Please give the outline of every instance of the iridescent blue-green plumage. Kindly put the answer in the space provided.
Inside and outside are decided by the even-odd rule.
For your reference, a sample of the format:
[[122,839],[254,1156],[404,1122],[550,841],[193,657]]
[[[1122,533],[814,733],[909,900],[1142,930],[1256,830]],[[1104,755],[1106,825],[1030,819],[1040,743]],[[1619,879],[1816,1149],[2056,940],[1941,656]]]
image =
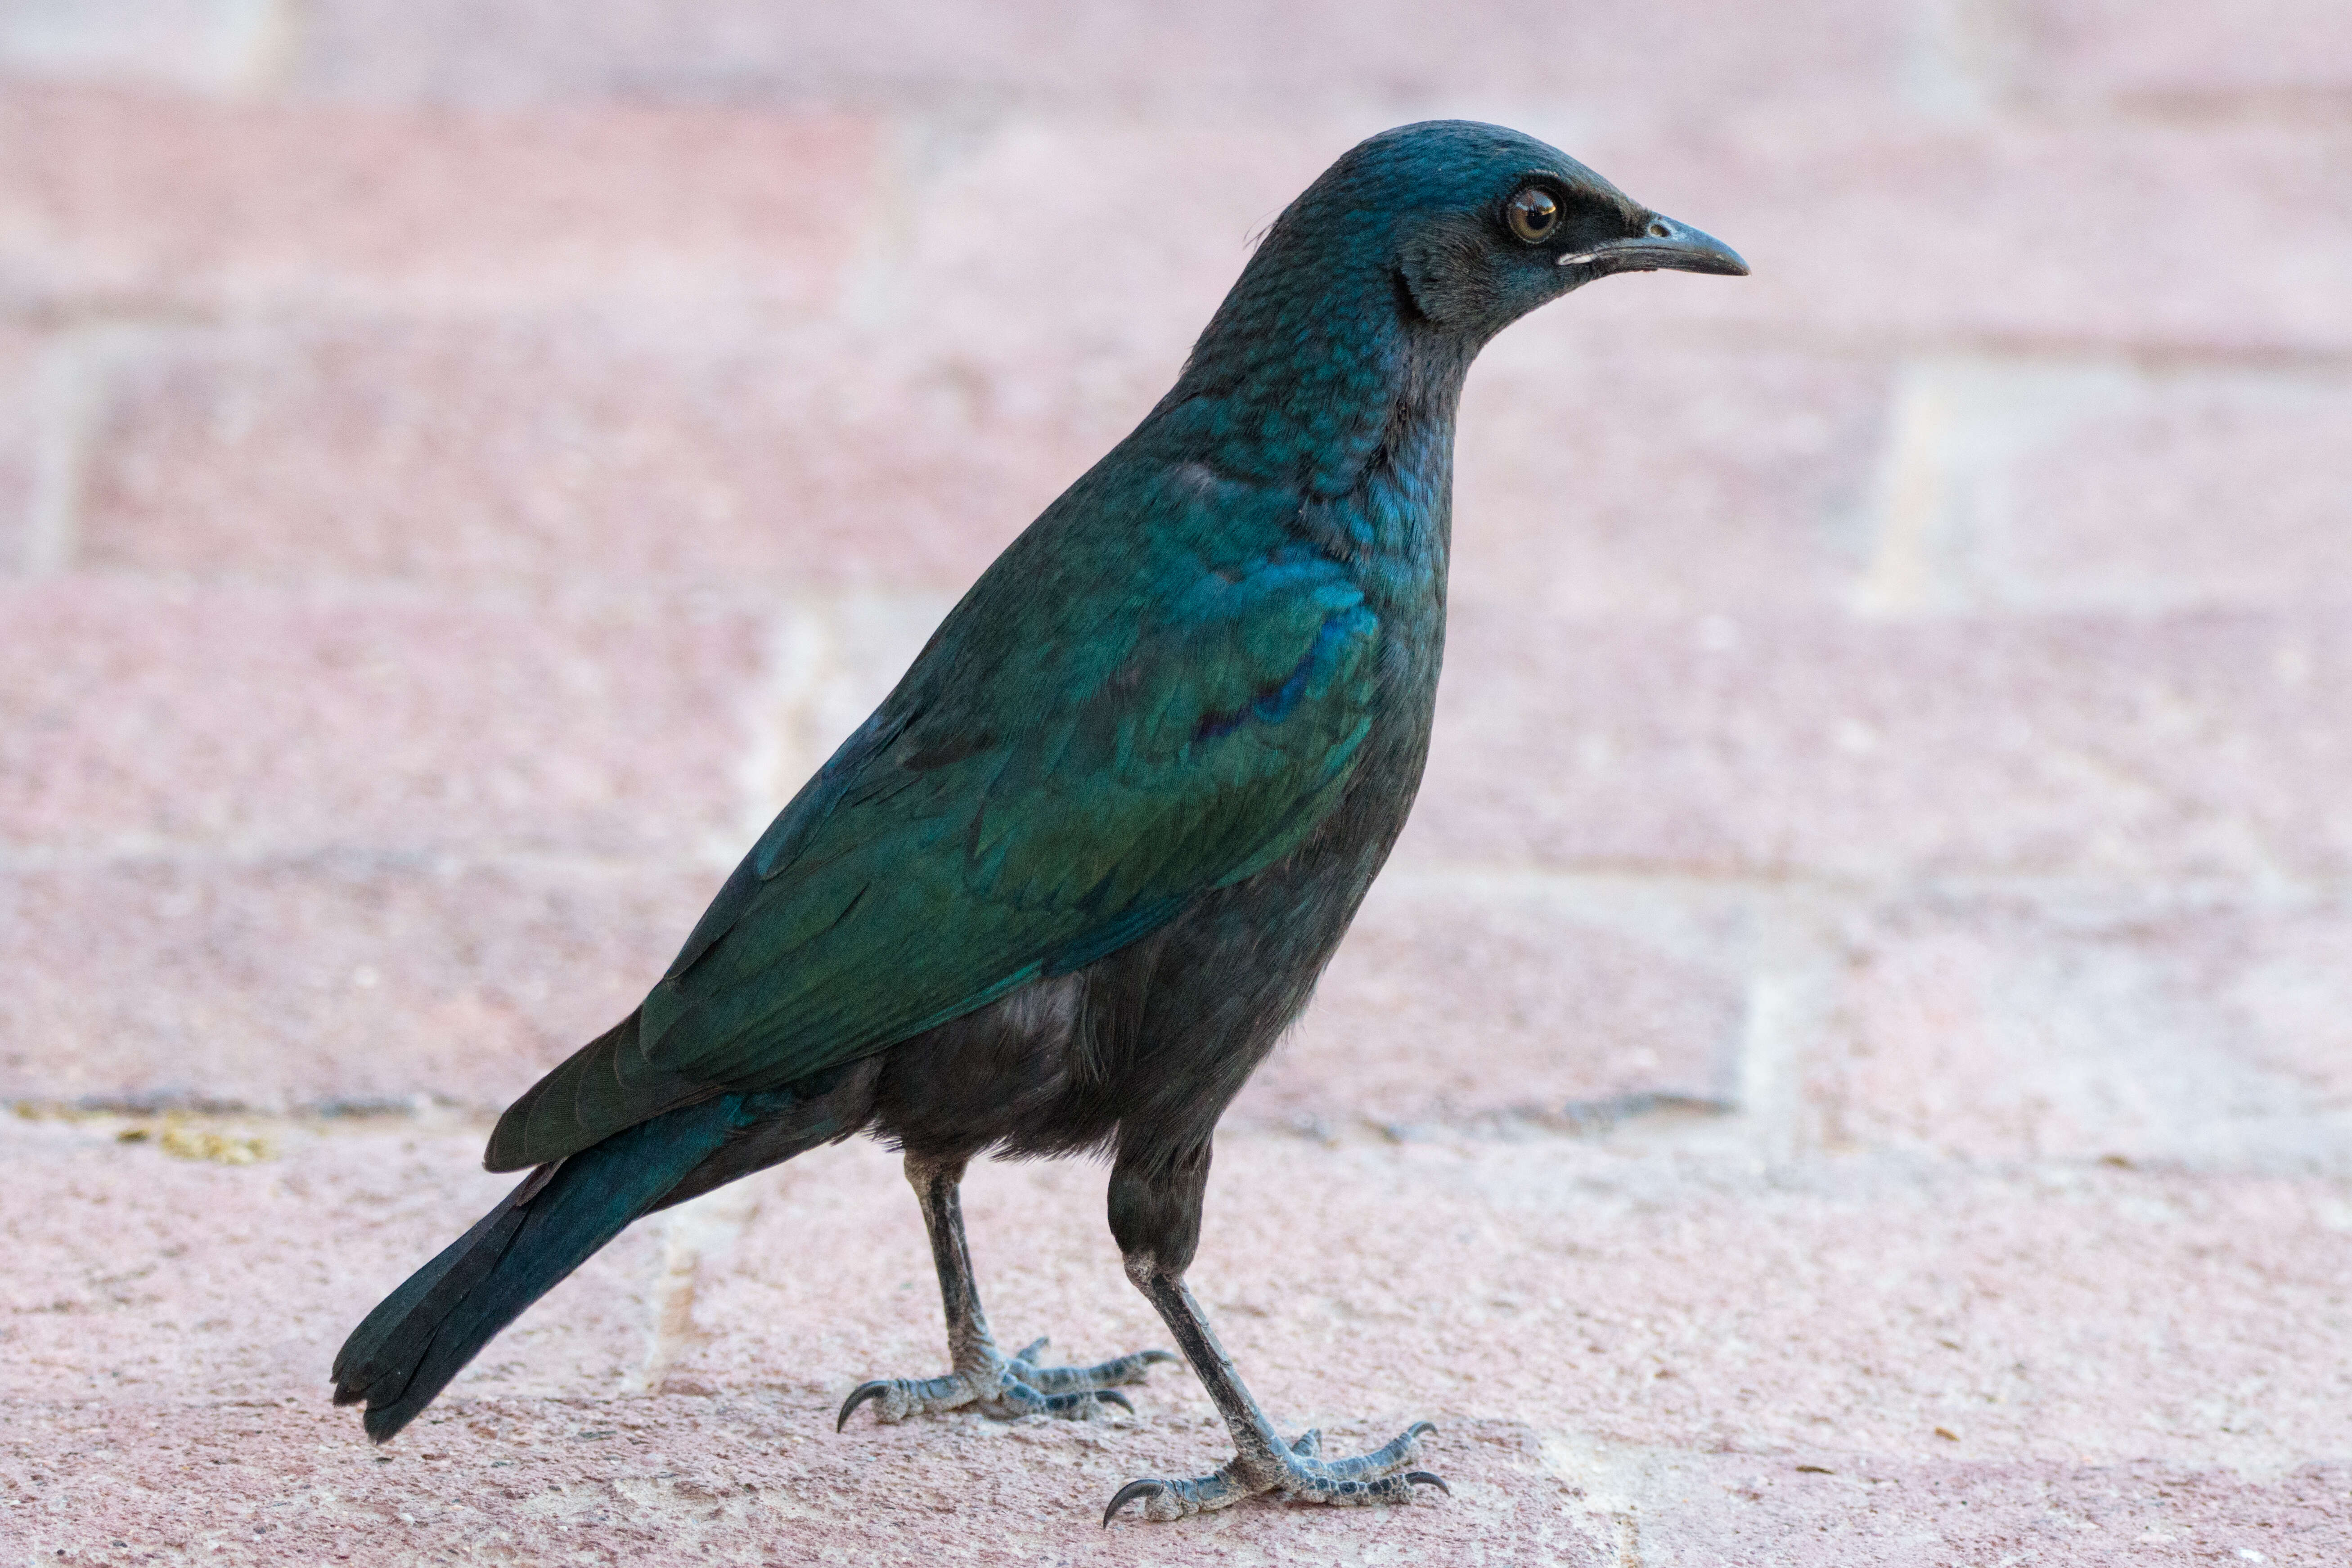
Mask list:
[[[1517,316],[1602,273],[1646,266],[1738,270],[1727,250],[1639,206],[1555,149],[1497,127],[1444,121],[1391,132],[1351,151],[1278,218],[1159,406],[1009,547],[950,615],[894,691],[761,836],[635,1013],[541,1079],[498,1123],[488,1155],[492,1170],[538,1169],[515,1197],[377,1310],[337,1362],[338,1399],[367,1401],[371,1433],[395,1432],[491,1333],[634,1217],[864,1126],[907,1149],[940,1247],[961,1163],[982,1151],[1111,1152],[1111,1226],[1139,1279],[1180,1277],[1195,1244],[1210,1134],[1226,1102],[1303,1005],[1403,823],[1424,763],[1443,642],[1454,405],[1477,348]],[[968,1289],[958,1220],[940,1264],[952,1331]],[[1549,215],[1539,236],[1520,227],[1523,208]]]
[[[1344,570],[1288,538],[1273,508],[1254,496],[1212,543],[1200,536],[1220,486],[1162,473],[1097,473],[1103,496],[1082,485],[1013,549],[948,622],[901,687],[751,850],[624,1036],[562,1068],[501,1122],[491,1157],[499,1169],[552,1161],[709,1089],[772,1088],[909,1038],[1034,980],[1079,969],[1163,923],[1197,896],[1246,878],[1297,847],[1355,777],[1374,704],[1381,621]],[[1087,524],[1110,505],[1141,526],[1116,554],[1091,548]]]

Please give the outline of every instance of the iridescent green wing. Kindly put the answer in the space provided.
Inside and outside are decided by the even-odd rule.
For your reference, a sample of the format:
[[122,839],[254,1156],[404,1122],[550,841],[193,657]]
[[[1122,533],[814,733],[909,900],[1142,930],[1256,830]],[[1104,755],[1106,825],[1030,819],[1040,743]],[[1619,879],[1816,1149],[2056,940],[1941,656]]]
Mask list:
[[1202,893],[1248,877],[1292,851],[1341,798],[1373,717],[1379,623],[1349,577],[1328,559],[1277,544],[1244,563],[1215,563],[1163,544],[1072,567],[1044,548],[1009,552],[950,618],[899,689],[778,818],[724,887],[675,963],[632,1018],[555,1069],[507,1112],[491,1142],[491,1168],[512,1169],[559,1158],[667,1110],[719,1092],[772,1088],[877,1052],[1039,978],[1081,966],[1153,930]]

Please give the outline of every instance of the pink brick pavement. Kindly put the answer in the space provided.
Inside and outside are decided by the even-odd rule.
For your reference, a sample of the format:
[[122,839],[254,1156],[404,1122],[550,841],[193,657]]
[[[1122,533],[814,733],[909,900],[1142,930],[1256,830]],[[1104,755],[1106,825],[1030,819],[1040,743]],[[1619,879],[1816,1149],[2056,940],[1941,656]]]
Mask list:
[[[170,5],[0,5],[0,1563],[1343,1563],[1681,1564],[2305,1563],[2352,1561],[2352,25],[2329,0],[1512,4],[1025,5],[175,0]],[[357,1316],[504,1188],[475,1163],[488,1115],[640,990],[757,826],[887,683],[971,575],[1157,396],[1267,216],[1356,137],[1433,113],[1518,122],[1745,251],[1753,278],[1614,279],[1513,330],[1465,395],[1452,637],[1435,755],[1416,821],[1305,1022],[1227,1120],[1195,1283],[1268,1406],[1354,1445],[1426,1415],[1455,1496],[1370,1516],[1260,1504],[1168,1528],[1095,1523],[1121,1479],[1216,1463],[1222,1438],[1190,1379],[1156,1373],[1132,1416],[1073,1426],[946,1419],[832,1434],[829,1409],[867,1373],[937,1370],[939,1315],[914,1207],[881,1151],[814,1155],[632,1231],[499,1342],[418,1426],[381,1453],[325,1403],[325,1363]],[[967,1200],[999,1330],[1088,1355],[1159,1341],[1104,1232],[1096,1167],[985,1170]]]

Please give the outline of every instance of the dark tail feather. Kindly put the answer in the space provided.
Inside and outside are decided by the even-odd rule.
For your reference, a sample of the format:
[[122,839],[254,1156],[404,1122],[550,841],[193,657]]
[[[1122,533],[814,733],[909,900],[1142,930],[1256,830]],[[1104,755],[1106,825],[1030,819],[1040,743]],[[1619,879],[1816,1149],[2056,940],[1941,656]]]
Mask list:
[[742,1097],[730,1096],[659,1116],[530,1174],[496,1208],[383,1300],[352,1334],[334,1362],[335,1404],[365,1403],[364,1428],[378,1442],[389,1439],[425,1407],[488,1341],[635,1219],[653,1207],[741,1127]]

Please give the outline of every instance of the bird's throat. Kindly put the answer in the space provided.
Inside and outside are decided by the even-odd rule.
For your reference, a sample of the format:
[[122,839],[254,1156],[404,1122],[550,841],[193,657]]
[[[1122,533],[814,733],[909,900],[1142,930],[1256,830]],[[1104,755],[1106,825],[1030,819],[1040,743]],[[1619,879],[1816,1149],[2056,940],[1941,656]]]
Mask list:
[[1355,563],[1374,594],[1442,595],[1450,550],[1451,494],[1455,417],[1463,380],[1475,348],[1456,344],[1441,332],[1413,332],[1407,353],[1400,356],[1380,402],[1363,411],[1372,432],[1344,475],[1333,493],[1311,497],[1301,510],[1301,525],[1319,549]]

